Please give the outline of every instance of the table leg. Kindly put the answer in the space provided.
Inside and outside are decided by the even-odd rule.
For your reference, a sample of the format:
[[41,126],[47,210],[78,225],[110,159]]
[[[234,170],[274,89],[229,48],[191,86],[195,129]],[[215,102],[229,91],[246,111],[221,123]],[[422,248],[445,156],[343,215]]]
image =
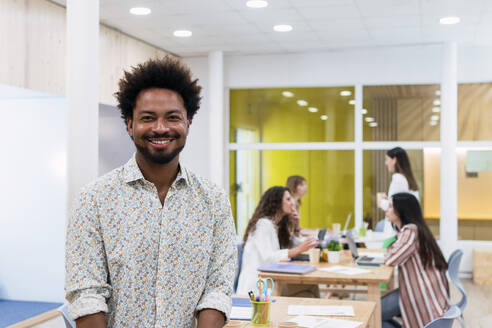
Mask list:
[[395,288],[395,284],[394,273],[391,277],[390,281],[387,284],[387,292],[389,292],[391,291]]
[[376,305],[372,318],[370,327],[374,328],[379,328],[382,326],[381,317],[381,298],[380,285],[379,283],[375,283],[373,284],[368,284],[368,300],[376,303]]

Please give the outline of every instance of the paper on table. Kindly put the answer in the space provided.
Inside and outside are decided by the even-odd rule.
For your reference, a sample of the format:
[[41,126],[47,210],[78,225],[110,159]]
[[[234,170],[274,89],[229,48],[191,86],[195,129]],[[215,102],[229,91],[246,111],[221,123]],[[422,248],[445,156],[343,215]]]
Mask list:
[[370,270],[357,268],[344,266],[331,266],[333,267],[321,268],[317,269],[319,270],[329,272],[337,273],[339,274],[354,275],[372,272]]
[[252,307],[237,307],[233,306],[231,311],[230,318],[236,320],[250,320],[252,316]]
[[299,326],[309,328],[357,328],[361,326],[363,322],[347,320],[316,317],[306,316],[299,316],[288,320],[292,322],[296,322]]
[[354,310],[352,306],[317,306],[295,305],[288,305],[288,315],[323,315],[346,316],[355,316]]

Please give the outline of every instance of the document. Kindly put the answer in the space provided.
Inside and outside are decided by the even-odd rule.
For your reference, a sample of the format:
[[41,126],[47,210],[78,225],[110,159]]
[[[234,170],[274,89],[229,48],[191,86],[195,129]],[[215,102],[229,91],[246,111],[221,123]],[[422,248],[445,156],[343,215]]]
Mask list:
[[318,268],[318,270],[335,273],[349,275],[355,275],[367,273],[370,273],[371,271],[367,269],[363,269],[359,268],[344,266],[331,266],[333,267],[322,268]]
[[252,314],[252,307],[239,307],[233,306],[231,311],[230,318],[233,320],[251,320]]
[[297,323],[298,326],[309,328],[357,328],[361,327],[363,323],[358,321],[345,320],[341,319],[336,319],[316,317],[308,316],[299,316],[292,319],[289,319],[289,321]]
[[355,316],[354,310],[352,306],[318,306],[296,305],[288,305],[288,315],[307,315],[326,316],[330,315],[335,316]]

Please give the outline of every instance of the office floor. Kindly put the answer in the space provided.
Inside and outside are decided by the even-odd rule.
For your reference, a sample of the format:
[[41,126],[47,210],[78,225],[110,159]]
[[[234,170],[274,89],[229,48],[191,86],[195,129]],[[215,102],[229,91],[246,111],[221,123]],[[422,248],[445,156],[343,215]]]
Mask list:
[[[469,279],[462,279],[462,283],[467,291],[468,297],[468,303],[464,313],[466,324],[468,328],[481,328],[480,324],[480,320],[489,315],[489,320],[483,327],[492,327],[492,301],[492,286],[482,286],[476,285]],[[65,325],[61,315],[51,320],[35,326],[35,328],[65,328]],[[451,298],[453,303],[456,303],[458,299],[459,293],[455,287],[451,284]],[[458,322],[452,327],[459,327]]]

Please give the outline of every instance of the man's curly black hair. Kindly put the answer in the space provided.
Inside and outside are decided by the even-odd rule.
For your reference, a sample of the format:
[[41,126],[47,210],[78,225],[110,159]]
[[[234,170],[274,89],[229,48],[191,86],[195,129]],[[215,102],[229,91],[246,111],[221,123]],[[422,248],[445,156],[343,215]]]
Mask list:
[[177,58],[171,56],[167,56],[161,59],[151,59],[132,68],[131,72],[125,71],[124,76],[119,82],[119,91],[115,93],[121,113],[121,117],[126,121],[127,118],[132,118],[138,95],[143,90],[154,88],[168,89],[176,92],[182,97],[187,113],[187,118],[191,120],[200,107],[200,92],[202,87],[197,84],[198,79],[192,79],[191,71]]

